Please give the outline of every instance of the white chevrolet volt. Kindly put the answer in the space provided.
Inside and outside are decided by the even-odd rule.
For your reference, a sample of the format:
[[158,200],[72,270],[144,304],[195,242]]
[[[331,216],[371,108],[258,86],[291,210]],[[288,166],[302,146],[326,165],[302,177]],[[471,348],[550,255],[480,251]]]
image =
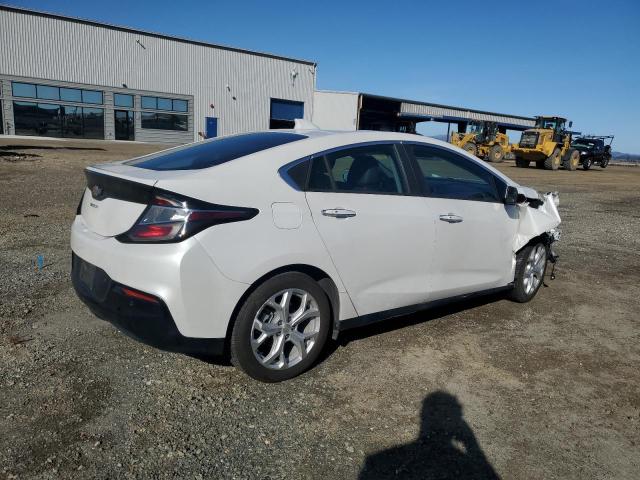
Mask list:
[[92,166],[86,169],[87,186],[72,226],[73,283],[78,295],[96,315],[138,340],[163,349],[199,355],[229,353],[234,364],[256,379],[273,382],[291,378],[311,367],[331,335],[335,338],[341,331],[448,302],[502,290],[519,303],[532,299],[542,284],[548,261],[556,261],[551,245],[558,236],[557,194],[540,194],[513,181],[489,165],[446,143],[416,135],[374,131],[330,132],[310,129],[271,131],[228,136],[179,147],[127,161]]

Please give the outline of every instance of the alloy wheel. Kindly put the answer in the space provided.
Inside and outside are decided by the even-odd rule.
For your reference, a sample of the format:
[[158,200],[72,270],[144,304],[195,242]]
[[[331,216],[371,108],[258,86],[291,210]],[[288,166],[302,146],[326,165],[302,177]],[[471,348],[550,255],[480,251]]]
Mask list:
[[253,354],[260,364],[267,368],[278,370],[282,370],[293,366],[305,359],[316,343],[316,339],[320,331],[320,311],[316,299],[309,293],[304,290],[291,288],[279,292],[271,296],[258,310],[254,318],[250,338]]
[[532,294],[539,286],[543,279],[546,263],[546,249],[542,244],[538,244],[531,252],[528,257],[523,276],[524,290],[527,295]]

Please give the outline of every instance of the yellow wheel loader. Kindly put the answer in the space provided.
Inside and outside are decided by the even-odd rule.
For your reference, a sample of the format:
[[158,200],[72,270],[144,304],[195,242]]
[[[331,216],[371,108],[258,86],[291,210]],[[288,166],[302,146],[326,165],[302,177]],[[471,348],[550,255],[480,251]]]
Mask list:
[[[537,168],[551,170],[556,170],[561,166],[568,170],[574,170],[578,167],[580,160],[580,152],[571,147],[572,135],[579,132],[570,132],[565,127],[567,119],[559,117],[537,116],[534,128],[525,130],[522,135],[519,143],[511,145],[511,150],[515,157],[517,167],[528,168],[531,162],[535,162]],[[573,122],[569,122],[568,127],[571,128]]]
[[455,132],[451,134],[450,143],[461,148],[474,155],[485,160],[498,163],[503,161],[505,157],[510,151],[509,139],[507,135],[498,131],[498,126],[495,122],[483,121],[474,121],[469,124],[466,132]]

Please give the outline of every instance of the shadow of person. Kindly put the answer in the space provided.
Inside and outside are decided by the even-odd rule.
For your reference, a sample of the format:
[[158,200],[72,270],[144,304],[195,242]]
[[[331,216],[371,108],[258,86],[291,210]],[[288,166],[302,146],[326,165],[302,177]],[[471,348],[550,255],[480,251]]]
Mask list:
[[440,391],[428,395],[423,402],[421,421],[421,429],[418,439],[412,443],[396,447],[368,456],[359,476],[360,480],[397,478],[408,479],[498,479],[498,476],[486,458],[471,429],[463,418],[461,405],[453,395]]

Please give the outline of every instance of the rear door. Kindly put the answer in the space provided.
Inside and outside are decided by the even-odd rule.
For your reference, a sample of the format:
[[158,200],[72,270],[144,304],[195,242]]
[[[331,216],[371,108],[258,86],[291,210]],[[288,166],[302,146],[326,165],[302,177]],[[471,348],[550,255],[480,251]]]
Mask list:
[[313,158],[306,196],[316,226],[324,242],[359,315],[367,314],[425,302],[429,297],[432,256],[434,241],[434,216],[422,197],[409,195],[406,177],[400,158],[398,146],[388,143],[346,148]]
[[426,209],[434,215],[436,236],[432,272],[434,276],[432,298],[439,299],[504,286],[513,280],[513,253],[512,246],[518,223],[517,207],[506,206],[502,200],[506,186],[490,171],[477,163],[449,149],[428,145],[410,144],[405,146],[414,163],[416,175],[421,181]]

